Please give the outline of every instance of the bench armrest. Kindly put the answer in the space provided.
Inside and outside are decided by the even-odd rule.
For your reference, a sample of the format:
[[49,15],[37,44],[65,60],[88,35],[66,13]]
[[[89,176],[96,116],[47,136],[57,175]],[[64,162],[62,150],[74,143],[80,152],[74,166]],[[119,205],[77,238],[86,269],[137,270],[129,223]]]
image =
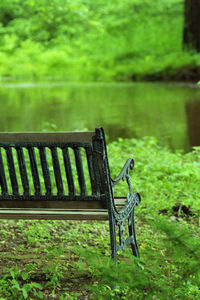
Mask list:
[[124,182],[125,178],[129,177],[129,169],[133,169],[134,165],[134,160],[129,158],[124,165],[124,166],[119,174],[115,179],[111,179],[113,189],[115,185],[121,180],[123,180]]
[[[114,189],[115,185],[120,181],[122,180],[124,181],[126,179],[129,189],[129,194],[127,194],[127,198],[128,202],[132,199],[134,194],[132,190],[131,180],[129,174],[129,170],[132,170],[134,166],[134,160],[130,158],[129,158],[124,165],[124,166],[119,174],[115,179],[111,179],[112,188]],[[140,197],[138,193],[136,194],[138,195],[137,198],[138,200],[136,204],[139,204],[140,202]]]

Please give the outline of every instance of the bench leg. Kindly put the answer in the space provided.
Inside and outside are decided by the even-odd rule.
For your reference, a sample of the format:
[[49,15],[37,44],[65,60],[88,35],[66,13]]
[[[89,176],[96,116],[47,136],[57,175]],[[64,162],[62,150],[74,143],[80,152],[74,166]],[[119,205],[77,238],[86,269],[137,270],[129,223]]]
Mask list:
[[134,208],[128,218],[128,223],[129,237],[128,239],[124,241],[123,238],[123,222],[119,225],[118,223],[119,229],[119,236],[120,244],[118,248],[117,245],[116,228],[116,224],[117,225],[114,217],[111,212],[109,215],[110,238],[111,252],[111,257],[114,263],[115,264],[116,264],[117,258],[117,249],[120,250],[126,249],[125,248],[128,243],[130,243],[131,244],[132,252],[134,256],[139,258],[139,254],[136,237],[135,231],[134,220]]
[[132,238],[131,245],[132,251],[134,256],[139,257],[139,253],[137,243],[135,231],[134,220],[134,208],[130,215],[128,220],[129,226],[129,234]]
[[114,218],[110,212],[109,217],[109,221],[110,233],[110,237],[111,253],[111,257],[114,263],[115,264],[116,264],[117,258],[117,250],[116,233],[116,227]]

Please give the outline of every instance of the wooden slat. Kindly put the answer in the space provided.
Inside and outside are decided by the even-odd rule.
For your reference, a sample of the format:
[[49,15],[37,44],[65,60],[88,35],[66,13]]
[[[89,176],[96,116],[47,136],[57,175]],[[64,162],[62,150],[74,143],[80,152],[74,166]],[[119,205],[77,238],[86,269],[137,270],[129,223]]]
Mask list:
[[94,171],[93,166],[93,160],[92,153],[92,149],[88,147],[85,148],[86,154],[88,167],[90,179],[91,188],[92,190],[92,194],[95,195],[97,190],[95,179]]
[[103,209],[103,201],[99,200],[85,200],[81,201],[75,200],[77,201],[71,200],[64,200],[66,201],[58,200],[54,201],[36,200],[30,200],[26,199],[28,200],[0,200],[0,208],[33,208],[63,209]]
[[79,148],[75,148],[74,151],[76,166],[78,178],[79,185],[80,189],[80,193],[82,196],[86,195],[86,186],[85,181],[83,168],[81,155],[80,150]]
[[8,167],[11,183],[12,188],[13,192],[14,195],[18,195],[19,193],[17,178],[15,169],[13,157],[12,150],[11,148],[5,148],[6,152]]
[[27,173],[26,168],[25,161],[24,157],[23,150],[22,148],[16,148],[18,161],[20,173],[21,178],[22,182],[22,184],[24,192],[25,195],[29,195],[29,185]]
[[96,194],[99,195],[101,194],[101,183],[99,169],[98,162],[96,154],[94,155],[93,156],[93,161],[92,159],[94,173],[95,181],[96,190]]
[[108,220],[108,214],[107,210],[77,210],[44,210],[40,209],[36,210],[18,209],[0,209],[0,219],[45,219],[50,220],[48,219],[59,220]]
[[123,206],[127,204],[127,200],[126,197],[115,197],[114,200],[116,206],[123,205]]
[[34,148],[32,147],[28,147],[28,151],[30,160],[31,169],[33,180],[35,192],[36,195],[40,195],[41,193],[41,189],[39,177],[37,165],[35,154]]
[[66,148],[64,148],[62,149],[63,155],[64,164],[66,175],[68,186],[69,195],[71,196],[75,195],[75,188],[73,176],[71,165],[71,163],[68,149]]
[[[38,200],[32,200],[26,199],[24,200],[0,200],[0,208],[38,208],[59,209],[105,209],[104,207],[104,203],[103,201],[94,199],[88,200],[78,201],[80,200],[73,201],[75,200],[58,200],[54,201]],[[122,207],[127,203],[126,199],[125,198],[123,199],[115,199],[115,204],[117,208]]]
[[[102,207],[102,201],[93,200],[89,201],[56,201],[58,202],[50,201],[17,201],[4,201],[0,200],[0,219],[54,219],[63,220],[61,219],[70,220],[107,220],[108,216],[108,211]],[[126,203],[126,198],[122,198],[118,199],[115,199],[116,208],[120,210]]]
[[0,133],[0,143],[18,143],[29,142],[31,143],[36,142],[59,143],[70,142],[74,143],[79,142],[92,142],[92,138],[95,134],[95,132],[47,132],[49,133],[43,132],[32,132],[18,133],[9,132],[5,133]]
[[49,168],[47,161],[46,152],[44,147],[40,148],[39,147],[40,158],[42,169],[43,175],[46,191],[46,195],[51,195],[52,193],[52,188],[50,175]]
[[57,148],[53,147],[52,146],[51,150],[53,166],[54,170],[55,180],[56,180],[57,192],[58,195],[63,195],[63,185],[61,173],[59,161],[58,157]]
[[115,206],[118,212],[120,212],[120,210],[124,208],[124,207],[127,203],[127,201],[126,197],[124,197],[118,198],[120,197],[114,199]]
[[3,162],[1,151],[1,148],[0,150],[0,185],[2,190],[2,194],[7,194],[8,192],[7,182],[6,180],[4,167]]

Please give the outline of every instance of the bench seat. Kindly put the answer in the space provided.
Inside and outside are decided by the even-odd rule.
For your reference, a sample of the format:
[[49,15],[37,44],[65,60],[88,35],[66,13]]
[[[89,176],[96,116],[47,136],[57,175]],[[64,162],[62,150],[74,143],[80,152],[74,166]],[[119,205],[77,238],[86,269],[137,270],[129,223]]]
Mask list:
[[[35,220],[33,219],[44,220],[108,220],[108,210],[99,208],[94,209],[70,209],[48,208],[44,209],[40,208],[33,208],[35,209],[27,208],[0,208],[0,219],[14,219]],[[124,206],[127,202],[126,198],[116,198],[115,201],[116,208],[120,211]]]

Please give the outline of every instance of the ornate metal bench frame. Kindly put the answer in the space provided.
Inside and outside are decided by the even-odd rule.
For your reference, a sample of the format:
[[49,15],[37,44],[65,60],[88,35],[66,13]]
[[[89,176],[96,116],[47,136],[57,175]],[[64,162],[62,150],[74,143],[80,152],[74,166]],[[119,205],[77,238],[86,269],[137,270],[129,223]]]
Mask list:
[[[134,224],[134,207],[140,203],[140,195],[137,193],[133,193],[129,174],[129,170],[133,169],[134,163],[133,159],[128,159],[119,175],[115,179],[111,179],[104,132],[102,128],[96,128],[95,132],[35,133],[0,133],[0,219],[42,219],[105,220],[109,220],[111,248],[111,257],[116,264],[117,251],[124,249],[130,242],[132,249],[133,255],[137,257],[139,256]],[[126,180],[129,192],[126,197],[114,198],[113,192],[116,185],[120,180]],[[83,148],[86,154],[87,164],[91,187],[91,194],[87,191],[80,148]],[[46,149],[50,149],[57,193],[52,193],[52,185],[49,167],[49,163],[46,153]],[[73,150],[79,187],[79,193],[75,190],[74,178],[68,148]],[[65,173],[68,189],[66,194],[60,165],[64,164]],[[24,154],[25,148],[28,153],[30,167],[32,176],[27,176],[27,163]],[[129,237],[124,240],[124,222],[128,220]],[[39,152],[40,164],[42,171],[42,176],[38,171],[38,162],[35,155],[36,148]],[[60,161],[57,150],[58,148],[62,150],[62,161]],[[45,194],[41,188],[41,179],[44,180],[45,190]],[[34,188],[34,192],[30,192],[30,180],[32,180]],[[6,167],[9,173],[10,187],[5,171]],[[119,243],[117,243],[117,226],[119,230]],[[13,151],[16,151],[17,161],[13,158]],[[19,193],[19,186],[23,187],[23,193]],[[6,161],[2,154],[2,151],[5,151]],[[16,171],[17,167],[20,170],[18,175]]]

